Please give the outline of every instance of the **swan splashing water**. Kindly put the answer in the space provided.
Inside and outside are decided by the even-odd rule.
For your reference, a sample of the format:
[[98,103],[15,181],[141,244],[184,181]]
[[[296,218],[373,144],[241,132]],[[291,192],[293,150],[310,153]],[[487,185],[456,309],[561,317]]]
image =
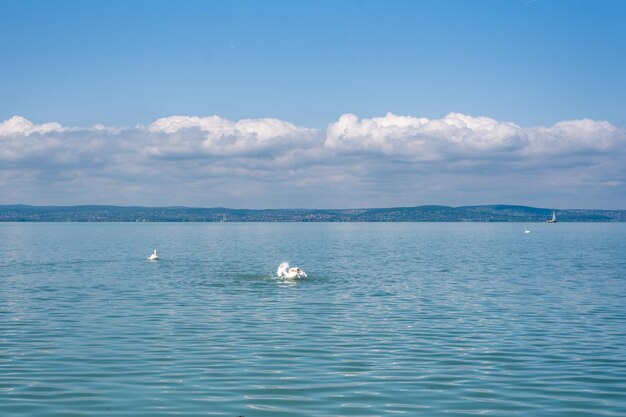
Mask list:
[[298,267],[289,267],[289,262],[282,262],[279,266],[277,270],[277,274],[279,278],[285,279],[289,279],[304,278],[308,276],[303,270]]

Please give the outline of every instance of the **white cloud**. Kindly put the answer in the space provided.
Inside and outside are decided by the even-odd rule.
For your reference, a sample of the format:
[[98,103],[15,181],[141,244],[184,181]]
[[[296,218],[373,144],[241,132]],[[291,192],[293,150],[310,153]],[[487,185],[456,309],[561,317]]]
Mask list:
[[[198,117],[176,116],[159,119],[147,127],[120,128],[97,125],[89,128],[64,127],[57,123],[34,124],[18,115],[0,124],[0,204],[17,202],[45,204],[96,203],[259,207],[384,206],[431,203],[460,204],[496,202],[559,206],[583,206],[575,202],[592,199],[605,206],[626,206],[626,136],[624,130],[604,121],[584,120],[564,121],[548,127],[523,128],[513,123],[452,113],[439,120],[390,114],[363,120],[352,114],[343,115],[324,130],[301,127],[285,121],[270,118],[233,121],[218,116]],[[287,199],[287,195],[297,195],[298,199]]]
[[486,117],[472,117],[452,112],[442,119],[419,118],[408,116],[399,116],[389,113],[385,116],[359,120],[354,114],[345,114],[328,127],[325,146],[346,152],[363,151],[380,152],[387,155],[399,156],[409,160],[435,160],[444,159],[448,155],[465,152],[512,150],[523,147],[527,140],[524,130],[515,124],[499,122]]
[[19,116],[14,116],[9,119],[1,123],[0,124],[0,137],[6,136],[23,135],[29,135],[33,133],[47,133],[57,131],[63,131],[64,129],[59,123],[47,123],[39,125],[36,125],[24,118]]
[[231,155],[244,154],[288,146],[299,147],[310,145],[317,136],[317,130],[299,127],[287,122],[273,118],[255,119],[245,119],[235,122],[215,115],[206,117],[173,116],[159,119],[148,127],[148,132],[164,134],[167,140],[163,140],[163,136],[152,143],[150,152],[156,155],[182,155],[187,154],[197,156],[198,153],[212,155]]
[[607,151],[624,145],[624,132],[609,123],[605,121],[597,121],[586,119],[581,120],[576,120],[560,122],[550,127],[540,127],[528,130],[528,134],[530,141],[527,151],[528,154],[567,153],[586,151]]

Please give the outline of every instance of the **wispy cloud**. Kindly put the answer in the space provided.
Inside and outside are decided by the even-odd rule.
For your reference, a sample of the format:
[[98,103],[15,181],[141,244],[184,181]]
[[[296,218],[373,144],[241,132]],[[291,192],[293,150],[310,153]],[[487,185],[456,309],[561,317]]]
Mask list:
[[101,126],[82,128],[63,126],[57,123],[35,124],[18,115],[0,123],[0,203],[66,204],[96,203],[167,205],[179,204],[208,206],[223,205],[243,207],[340,207],[410,205],[431,203],[466,204],[499,202],[570,207],[626,207],[626,133],[606,121],[586,120],[563,121],[552,126],[527,128],[489,118],[452,113],[440,119],[389,114],[363,120],[352,114],[344,114],[324,129],[314,129],[271,118],[232,121],[216,115],[204,117],[174,116],[159,119],[147,127],[120,128]]

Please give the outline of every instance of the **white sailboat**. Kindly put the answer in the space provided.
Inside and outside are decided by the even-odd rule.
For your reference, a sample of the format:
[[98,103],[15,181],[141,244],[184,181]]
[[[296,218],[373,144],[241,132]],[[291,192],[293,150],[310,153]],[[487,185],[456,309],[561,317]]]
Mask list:
[[553,211],[551,219],[547,220],[547,223],[555,223],[557,222],[556,213],[553,209]]

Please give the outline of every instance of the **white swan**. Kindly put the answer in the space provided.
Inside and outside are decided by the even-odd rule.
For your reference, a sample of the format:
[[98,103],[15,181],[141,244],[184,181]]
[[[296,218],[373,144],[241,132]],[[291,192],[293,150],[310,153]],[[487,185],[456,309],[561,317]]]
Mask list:
[[159,258],[156,248],[151,255],[146,258],[151,261],[155,261],[159,259]]
[[290,279],[303,278],[308,276],[303,270],[298,267],[291,267],[290,269],[288,262],[282,262],[279,266],[277,270],[277,274],[279,278],[286,279]]

